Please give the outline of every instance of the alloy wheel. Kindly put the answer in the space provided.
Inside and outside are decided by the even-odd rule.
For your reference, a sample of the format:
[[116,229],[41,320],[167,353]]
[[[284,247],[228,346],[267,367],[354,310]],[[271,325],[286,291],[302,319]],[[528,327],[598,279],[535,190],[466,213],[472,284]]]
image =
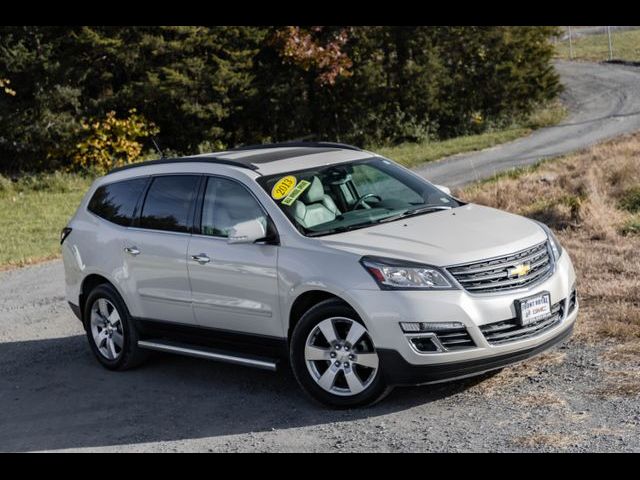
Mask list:
[[108,300],[104,298],[99,298],[93,304],[91,308],[90,323],[92,336],[97,349],[103,357],[109,360],[115,360],[119,358],[122,353],[124,342],[124,336],[121,318],[115,306]]
[[318,385],[326,391],[339,396],[353,396],[360,393],[370,386],[378,374],[379,359],[370,336],[363,325],[351,319],[343,317],[332,317],[322,321],[312,329],[307,338],[305,345],[304,357],[309,372]]

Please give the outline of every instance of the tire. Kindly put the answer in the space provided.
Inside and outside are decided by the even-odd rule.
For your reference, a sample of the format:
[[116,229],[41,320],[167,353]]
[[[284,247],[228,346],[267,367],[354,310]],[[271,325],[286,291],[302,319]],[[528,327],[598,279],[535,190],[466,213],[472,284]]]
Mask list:
[[[146,360],[148,353],[137,346],[139,335],[124,302],[116,290],[110,284],[101,284],[91,291],[84,306],[84,326],[91,349],[99,362],[106,368],[110,370],[126,370],[136,367]],[[108,315],[104,314],[104,307],[106,307]],[[112,321],[104,323],[105,318]],[[120,319],[116,321],[116,315]]]
[[[386,384],[373,342],[363,323],[355,311],[339,299],[330,299],[317,304],[305,313],[295,327],[290,341],[290,364],[295,377],[302,388],[312,399],[332,408],[341,409],[373,405],[384,398],[392,390]],[[358,340],[352,345],[350,340],[354,338]]]

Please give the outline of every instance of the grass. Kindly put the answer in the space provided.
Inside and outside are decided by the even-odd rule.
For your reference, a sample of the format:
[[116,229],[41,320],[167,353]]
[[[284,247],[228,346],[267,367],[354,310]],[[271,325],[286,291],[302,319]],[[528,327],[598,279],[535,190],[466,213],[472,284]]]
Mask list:
[[604,346],[611,373],[607,375],[609,384],[602,390],[612,395],[623,394],[634,395],[638,393],[638,380],[640,361],[640,264],[640,216],[637,212],[637,194],[640,190],[640,132],[606,142],[568,156],[471,186],[455,193],[466,200],[499,208],[543,221],[555,230],[562,244],[571,255],[578,279],[578,293],[581,310],[575,336],[578,340]]
[[530,134],[533,130],[559,123],[566,115],[566,110],[560,103],[556,101],[537,109],[525,119],[506,128],[490,131],[475,135],[463,136],[441,141],[427,141],[419,143],[406,143],[395,146],[369,147],[369,149],[394,160],[410,168],[451,155],[481,150],[514,140]]
[[75,210],[91,181],[87,178],[79,175],[56,173],[22,177],[16,182],[0,175],[0,246],[0,267],[21,266],[57,257],[59,253],[59,234]]
[[[608,60],[609,56],[608,41],[607,35],[603,33],[602,35],[588,35],[581,37],[573,38],[573,49],[574,53],[573,60],[590,61],[599,61]],[[629,61],[640,61],[640,30],[629,30],[627,31],[611,31],[613,59]],[[570,52],[568,40],[556,43],[556,54],[557,58],[568,60]]]

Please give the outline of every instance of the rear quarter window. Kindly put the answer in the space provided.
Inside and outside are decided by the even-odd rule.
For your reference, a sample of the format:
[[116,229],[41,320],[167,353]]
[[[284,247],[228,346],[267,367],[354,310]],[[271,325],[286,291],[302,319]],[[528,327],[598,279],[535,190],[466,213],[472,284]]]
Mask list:
[[136,206],[147,182],[147,178],[137,178],[101,186],[95,192],[88,205],[88,210],[102,218],[116,224],[123,226],[130,226],[136,215]]

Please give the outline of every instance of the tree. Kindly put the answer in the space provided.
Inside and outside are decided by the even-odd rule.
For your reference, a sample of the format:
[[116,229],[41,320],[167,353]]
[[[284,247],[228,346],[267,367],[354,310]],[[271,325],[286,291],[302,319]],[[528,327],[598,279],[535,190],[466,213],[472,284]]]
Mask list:
[[[553,48],[548,39],[558,31],[552,27],[428,27],[360,26],[216,27],[212,26],[134,27],[128,26],[20,27],[0,26],[0,70],[3,80],[0,89],[0,170],[52,169],[71,164],[73,147],[85,137],[82,125],[113,113],[117,119],[126,118],[131,107],[158,128],[162,148],[175,154],[190,154],[241,144],[311,137],[367,145],[448,137],[480,131],[509,122],[558,94],[560,86],[551,62]],[[151,143],[141,136],[142,151],[151,149]]]

